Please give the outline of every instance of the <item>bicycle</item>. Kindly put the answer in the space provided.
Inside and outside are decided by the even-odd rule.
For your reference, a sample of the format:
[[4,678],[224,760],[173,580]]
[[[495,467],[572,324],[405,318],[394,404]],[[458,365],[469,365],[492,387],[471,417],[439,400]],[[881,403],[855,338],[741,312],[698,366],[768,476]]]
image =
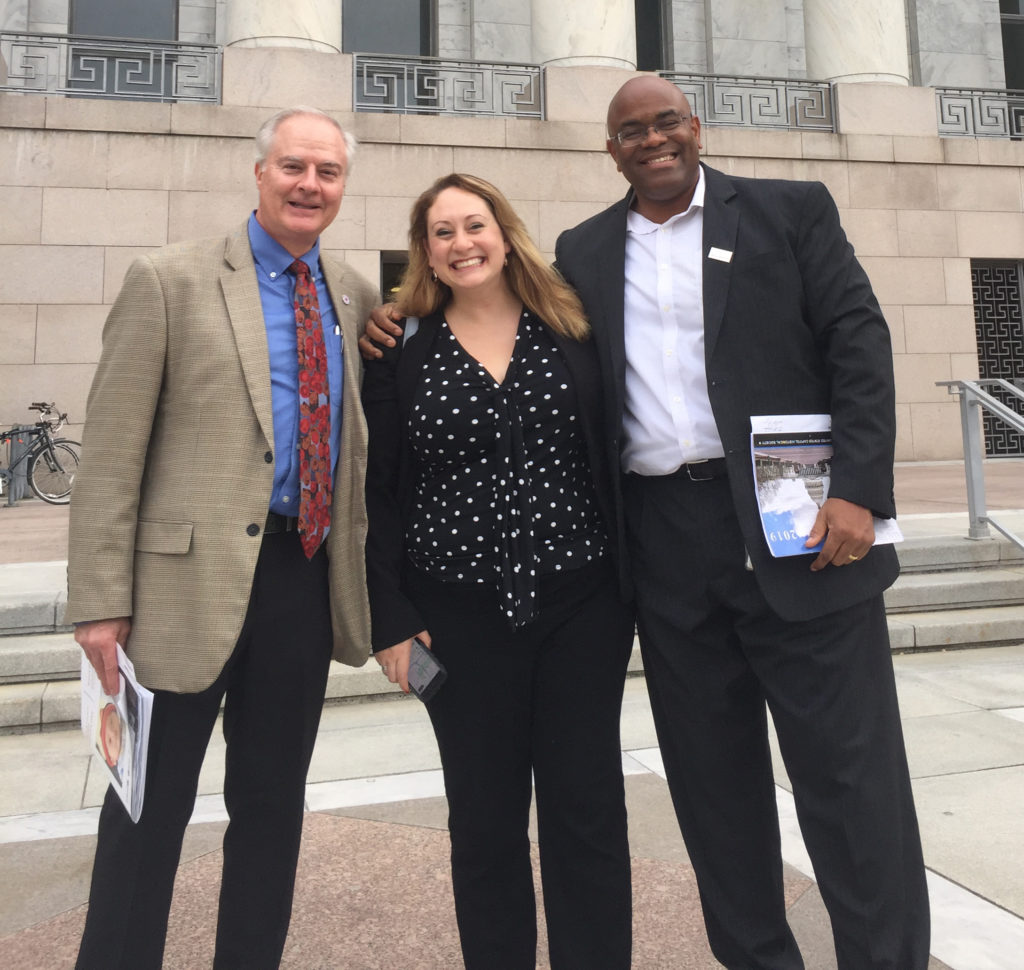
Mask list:
[[69,504],[75,475],[79,464],[80,443],[69,439],[53,437],[67,422],[67,414],[58,412],[54,403],[33,402],[28,409],[40,412],[41,419],[30,428],[0,432],[0,444],[6,443],[10,447],[16,441],[20,444],[30,441],[20,455],[6,468],[0,468],[0,490],[13,480],[15,468],[25,462],[27,481],[35,495],[49,504]]

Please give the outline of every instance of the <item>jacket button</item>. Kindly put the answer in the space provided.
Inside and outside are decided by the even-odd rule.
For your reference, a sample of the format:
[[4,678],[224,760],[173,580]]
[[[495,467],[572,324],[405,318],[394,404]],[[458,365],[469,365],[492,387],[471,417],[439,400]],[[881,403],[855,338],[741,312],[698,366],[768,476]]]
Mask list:
[[251,523],[246,530],[248,535],[254,537],[258,535],[260,531],[260,527],[255,523]]
[[269,464],[273,462],[273,455],[271,451],[267,451],[264,456],[265,462]]

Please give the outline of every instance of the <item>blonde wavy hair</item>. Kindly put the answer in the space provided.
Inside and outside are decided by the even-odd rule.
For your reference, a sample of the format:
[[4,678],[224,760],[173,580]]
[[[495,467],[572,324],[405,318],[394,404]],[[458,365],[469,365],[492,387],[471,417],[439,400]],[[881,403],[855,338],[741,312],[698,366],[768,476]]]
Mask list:
[[448,188],[456,188],[474,194],[486,202],[510,247],[505,272],[510,288],[527,309],[546,323],[555,333],[577,340],[586,340],[591,331],[580,300],[576,293],[544,259],[511,204],[497,188],[482,178],[466,174],[453,173],[437,179],[415,202],[410,213],[409,260],[395,299],[401,312],[406,315],[425,316],[442,309],[450,301],[452,294],[448,286],[433,276],[427,257],[427,214],[441,193]]

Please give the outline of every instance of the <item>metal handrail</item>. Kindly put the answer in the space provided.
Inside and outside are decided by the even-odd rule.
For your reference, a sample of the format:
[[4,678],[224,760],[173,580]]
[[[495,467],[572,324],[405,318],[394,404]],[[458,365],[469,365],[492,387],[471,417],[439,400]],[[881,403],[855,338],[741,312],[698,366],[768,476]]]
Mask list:
[[936,386],[945,386],[949,394],[959,398],[963,442],[969,518],[969,539],[984,539],[990,537],[990,525],[1024,551],[1024,540],[994,518],[986,510],[985,486],[983,466],[984,442],[982,423],[978,418],[980,411],[988,412],[1018,432],[1024,435],[1024,415],[1018,413],[983,388],[998,388],[1024,404],[1024,390],[1013,382],[1003,379],[987,379],[974,381],[957,380],[936,382]]

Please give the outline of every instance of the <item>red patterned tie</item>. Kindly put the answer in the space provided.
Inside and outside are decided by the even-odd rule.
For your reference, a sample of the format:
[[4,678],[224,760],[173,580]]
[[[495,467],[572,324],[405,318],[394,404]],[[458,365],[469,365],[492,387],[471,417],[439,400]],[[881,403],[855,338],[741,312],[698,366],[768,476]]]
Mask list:
[[302,546],[307,558],[311,558],[319,547],[330,524],[332,483],[330,453],[330,414],[327,360],[316,289],[306,263],[296,259],[289,268],[296,277],[294,306],[296,323],[298,358],[300,485],[301,490],[298,523]]

